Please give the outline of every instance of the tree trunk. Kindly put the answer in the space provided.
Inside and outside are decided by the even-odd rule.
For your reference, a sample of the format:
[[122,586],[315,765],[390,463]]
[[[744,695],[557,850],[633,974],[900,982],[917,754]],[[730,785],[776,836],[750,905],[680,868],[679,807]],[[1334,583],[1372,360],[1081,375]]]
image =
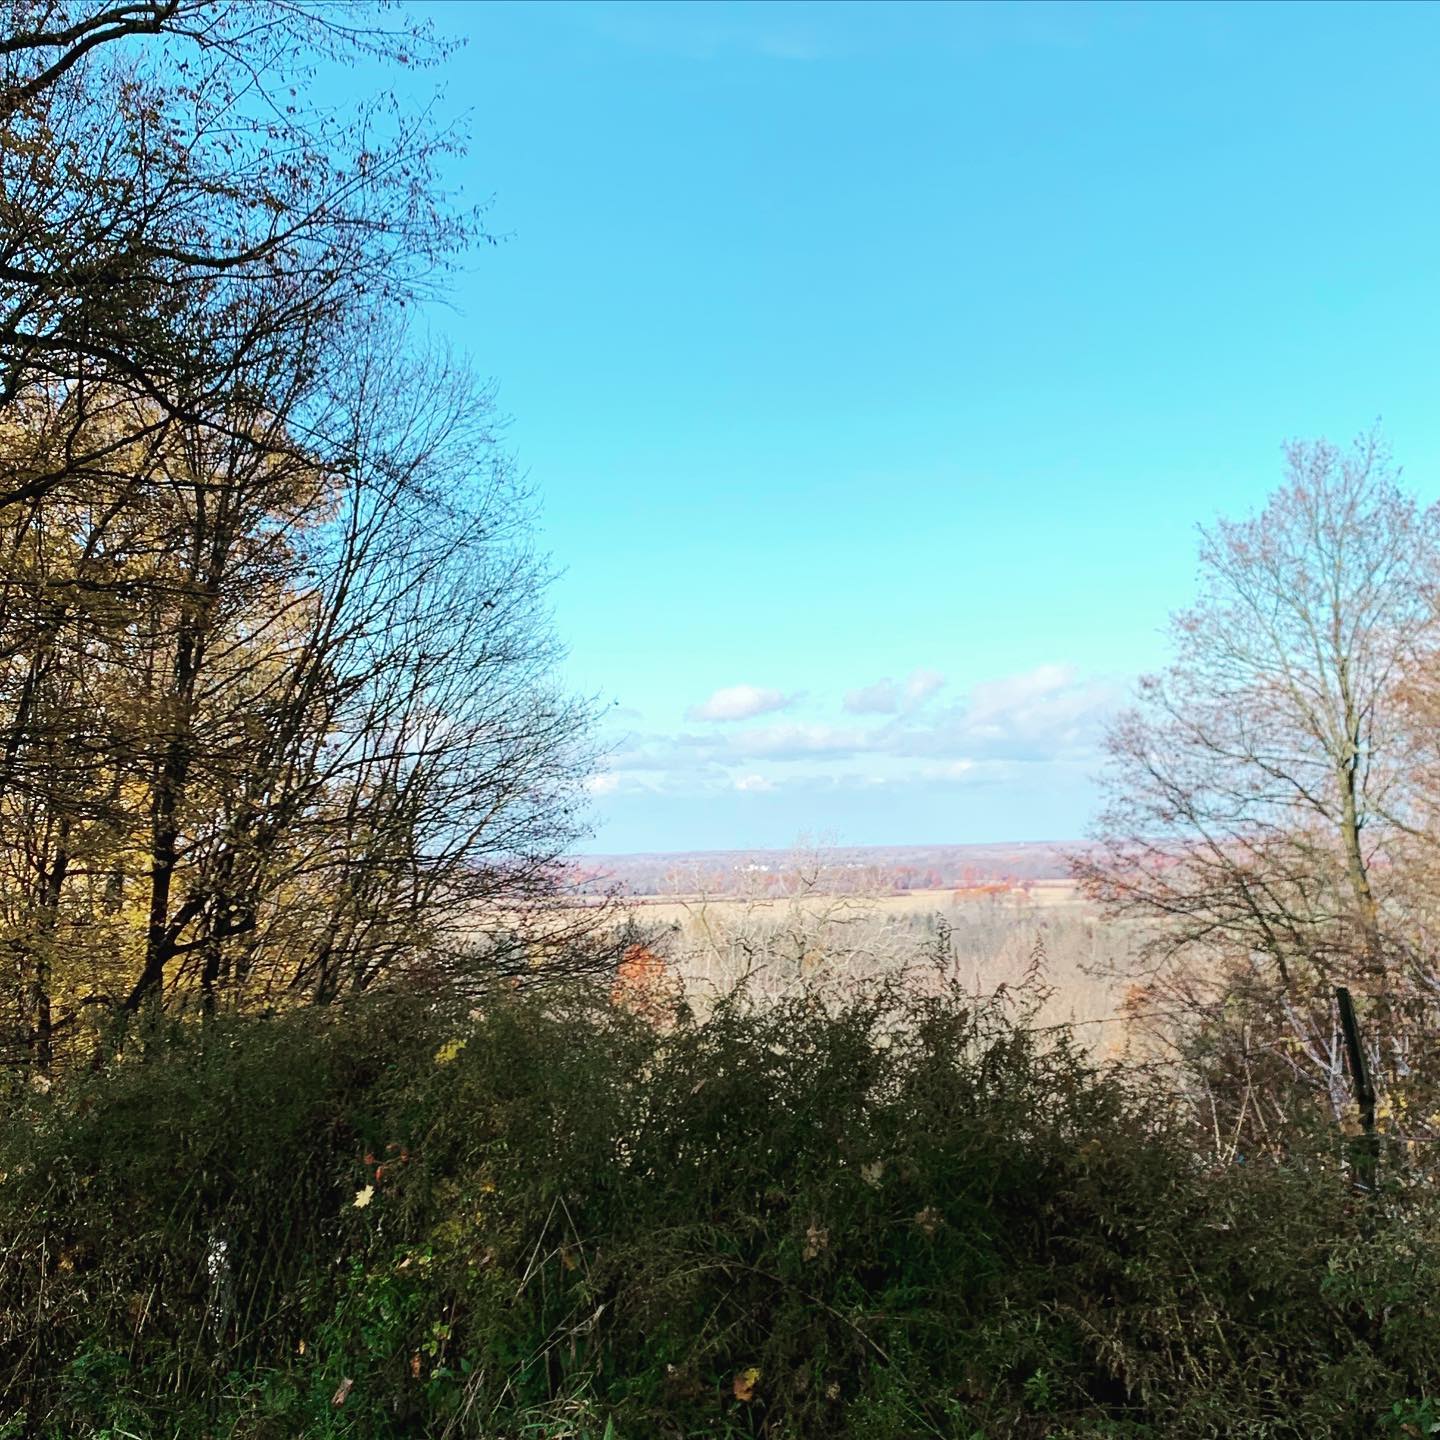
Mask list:
[[37,921],[32,976],[32,1056],[35,1069],[42,1074],[49,1071],[53,1062],[53,1019],[50,989],[52,968],[50,951],[56,933],[60,898],[70,859],[66,847],[68,843],[68,826],[62,824],[54,860],[42,877],[41,905]]

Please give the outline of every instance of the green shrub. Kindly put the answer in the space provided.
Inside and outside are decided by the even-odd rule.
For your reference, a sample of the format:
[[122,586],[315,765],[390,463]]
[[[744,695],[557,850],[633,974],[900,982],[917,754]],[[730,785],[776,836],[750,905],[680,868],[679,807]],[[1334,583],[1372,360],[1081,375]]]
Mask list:
[[220,1020],[11,1105],[0,1124],[0,1389],[13,1436],[270,1437],[674,1437],[1344,1436],[1425,1433],[1440,1388],[1440,1201],[1411,1187],[1366,1202],[1352,1192],[1339,1150],[1307,1140],[1279,1163],[1208,1167],[1170,1100],[1117,1071],[1096,1069],[1064,1034],[1039,1034],[958,994],[916,995],[881,986],[841,1006],[805,996],[753,1007],[740,995],[662,1032],[590,994],[498,998],[472,1015],[400,994],[262,1021]]

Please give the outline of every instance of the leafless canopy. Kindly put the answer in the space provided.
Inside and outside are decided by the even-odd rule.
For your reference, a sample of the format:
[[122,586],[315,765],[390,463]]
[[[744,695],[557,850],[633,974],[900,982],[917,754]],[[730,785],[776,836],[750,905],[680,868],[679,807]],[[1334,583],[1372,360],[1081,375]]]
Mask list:
[[1143,680],[1137,705],[1118,720],[1109,737],[1108,801],[1097,827],[1097,847],[1077,866],[1082,880],[1114,913],[1160,918],[1160,948],[1168,954],[1204,947],[1263,959],[1283,984],[1297,964],[1325,968],[1378,953],[1394,935],[1396,878],[1417,817],[1413,732],[1398,702],[1401,681],[1433,655],[1440,512],[1421,509],[1403,488],[1378,437],[1370,433],[1344,451],[1323,442],[1287,446],[1285,481],[1258,516],[1201,530],[1200,599],[1170,624],[1174,661],[1164,673]]

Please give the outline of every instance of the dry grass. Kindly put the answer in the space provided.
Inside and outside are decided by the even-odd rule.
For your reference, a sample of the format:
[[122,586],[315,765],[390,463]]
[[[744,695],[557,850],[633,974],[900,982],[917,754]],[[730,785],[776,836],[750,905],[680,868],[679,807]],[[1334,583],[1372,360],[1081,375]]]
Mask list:
[[1105,922],[1068,884],[1038,885],[1032,892],[976,897],[948,890],[887,894],[858,894],[830,888],[822,870],[801,871],[789,894],[715,898],[701,895],[644,897],[631,902],[630,913],[651,947],[679,979],[692,1005],[704,1006],[709,998],[742,983],[759,996],[783,995],[802,985],[842,989],[854,982],[903,973],[918,986],[944,975],[978,994],[1017,990],[1037,969],[1046,994],[1035,1024],[1075,1023],[1100,1055],[1118,1053],[1125,1036],[1119,1013],[1126,986],[1119,977],[1139,938],[1134,930]]

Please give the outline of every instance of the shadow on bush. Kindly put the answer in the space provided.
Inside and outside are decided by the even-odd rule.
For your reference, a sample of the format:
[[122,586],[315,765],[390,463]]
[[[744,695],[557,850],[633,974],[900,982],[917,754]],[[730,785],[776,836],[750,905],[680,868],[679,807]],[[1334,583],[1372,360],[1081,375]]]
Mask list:
[[757,1008],[739,996],[661,1031],[589,994],[500,999],[472,1014],[397,994],[261,1022],[216,1020],[138,1058],[9,1101],[0,1134],[0,1436],[88,1437],[601,1437],[1344,1436],[1428,1433],[1440,1369],[1440,1201],[1402,1189],[1368,1204],[1352,1193],[1338,1150],[1298,1138],[1285,1162],[1211,1167],[1172,1102],[1115,1071],[1095,1069],[1063,1033],[1032,1034],[999,1003],[881,987],[841,1007],[804,996]]

